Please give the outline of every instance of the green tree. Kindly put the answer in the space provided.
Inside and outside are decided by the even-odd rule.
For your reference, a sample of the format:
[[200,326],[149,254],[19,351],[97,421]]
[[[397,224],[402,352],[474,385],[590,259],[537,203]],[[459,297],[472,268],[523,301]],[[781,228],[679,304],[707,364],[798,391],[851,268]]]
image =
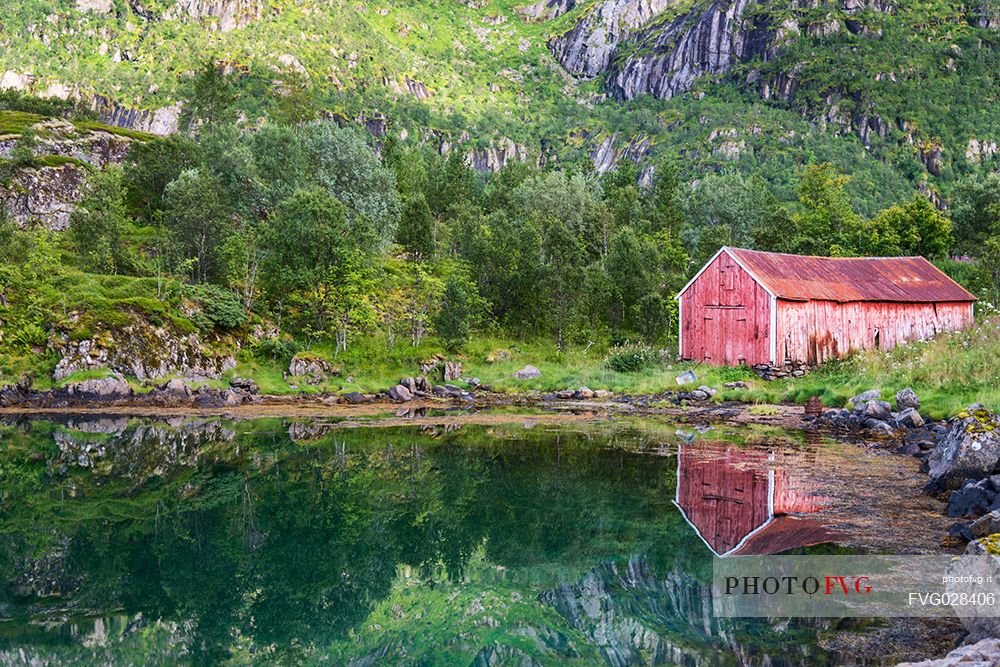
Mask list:
[[230,230],[224,200],[224,194],[218,181],[201,169],[189,169],[182,172],[177,179],[168,185],[165,192],[165,212],[162,219],[181,262],[191,262],[190,275],[193,282],[207,282],[217,277],[221,266],[219,250]]
[[460,255],[469,265],[474,267],[479,294],[490,304],[491,313],[496,321],[509,326],[536,329],[544,322],[544,293],[539,288],[544,278],[544,269],[541,253],[542,240],[538,228],[530,222],[502,211],[496,211],[483,220],[468,220],[464,229],[460,230],[458,246]]
[[989,297],[995,307],[1000,307],[1000,236],[988,238],[984,241],[980,250],[979,266],[988,290]]
[[123,180],[123,170],[117,166],[110,166],[103,170],[93,172],[88,182],[85,194],[71,215],[70,236],[74,247],[80,257],[83,267],[91,271],[106,273],[130,272],[135,270],[135,258],[128,241],[128,231],[131,224],[125,201],[126,189]]
[[584,250],[577,236],[566,224],[559,220],[553,220],[547,225],[543,250],[545,258],[546,278],[544,283],[549,294],[549,298],[555,317],[557,349],[563,350],[565,343],[565,331],[580,294],[580,280],[586,257]]
[[474,289],[470,282],[458,272],[454,272],[446,279],[438,311],[435,315],[433,322],[435,331],[446,349],[450,352],[458,352],[467,342],[469,337],[471,323],[473,316],[472,304],[473,300],[470,291]]
[[314,120],[318,114],[308,75],[293,71],[286,71],[279,75],[275,83],[274,89],[277,94],[270,116],[271,120],[278,125],[295,126]]
[[831,164],[809,165],[803,174],[799,189],[799,211],[792,216],[794,234],[790,234],[790,250],[804,254],[820,255],[839,254],[853,254],[857,232],[861,224],[861,218],[852,208],[849,196],[844,188],[850,177],[836,173]]
[[334,122],[318,121],[303,126],[304,145],[314,181],[345,205],[353,236],[361,249],[366,252],[383,248],[395,238],[400,212],[400,201],[393,172],[381,164],[366,138],[354,127],[338,127]]
[[322,189],[313,187],[297,191],[277,207],[264,226],[261,245],[266,251],[262,268],[268,291],[273,301],[282,302],[291,290],[299,292],[305,301],[311,326],[315,331],[324,331],[328,323],[327,318],[333,291],[328,283],[338,264],[343,263],[355,248],[346,215],[346,206]]
[[427,201],[435,216],[441,217],[447,214],[452,207],[465,202],[477,200],[477,187],[475,173],[466,163],[464,154],[456,147],[451,151],[446,159],[435,159],[431,169],[428,184]]
[[423,195],[419,194],[410,198],[404,205],[397,235],[397,241],[414,259],[419,260],[431,257],[435,249],[435,222],[430,209]]
[[978,257],[986,239],[1000,234],[1000,173],[995,172],[982,176],[969,177],[958,184],[955,188],[950,208],[950,212],[954,225],[954,235],[955,249],[962,253]]
[[124,165],[124,181],[127,187],[129,207],[138,210],[147,223],[152,223],[157,213],[164,209],[164,198],[167,186],[185,170],[196,166],[201,162],[200,147],[194,140],[183,134],[175,134],[167,137],[132,143]]
[[215,126],[233,123],[237,119],[236,94],[235,89],[220,67],[213,61],[206,61],[191,82],[191,89],[184,105],[184,125],[190,130],[202,125]]
[[862,227],[855,245],[863,254],[871,256],[887,256],[894,255],[923,256],[929,259],[940,259],[946,256],[951,244],[951,222],[933,206],[925,196],[918,194],[909,202],[885,209]]

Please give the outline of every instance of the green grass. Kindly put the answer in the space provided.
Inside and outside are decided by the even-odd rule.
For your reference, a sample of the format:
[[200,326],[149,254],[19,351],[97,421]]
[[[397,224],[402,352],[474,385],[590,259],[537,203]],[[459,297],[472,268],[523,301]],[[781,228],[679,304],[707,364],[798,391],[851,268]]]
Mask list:
[[86,131],[94,131],[105,132],[141,141],[150,141],[157,138],[155,135],[141,131],[111,126],[95,121],[77,121],[73,123],[79,130]]
[[[996,411],[1000,405],[1000,319],[982,321],[970,330],[943,335],[932,341],[906,345],[889,353],[865,352],[843,361],[830,363],[803,377],[769,382],[760,380],[748,368],[720,368],[691,363],[666,362],[633,374],[610,371],[604,365],[606,350],[595,346],[587,350],[577,345],[560,353],[551,343],[485,336],[473,338],[461,354],[447,355],[431,337],[415,348],[402,341],[390,350],[379,336],[356,341],[348,352],[335,357],[327,347],[319,346],[310,349],[341,369],[341,375],[321,385],[292,388],[281,376],[288,362],[261,360],[245,353],[233,375],[254,377],[263,392],[281,394],[327,390],[373,392],[389,388],[402,378],[420,374],[419,364],[438,355],[463,362],[463,377],[475,377],[496,391],[511,393],[545,392],[586,387],[627,394],[652,394],[683,389],[674,378],[685,370],[693,369],[699,379],[685,390],[703,384],[720,390],[717,400],[733,400],[761,404],[751,409],[754,414],[773,414],[767,403],[803,403],[813,396],[819,396],[827,406],[841,406],[859,392],[877,387],[889,401],[900,388],[912,387],[922,399],[921,413],[932,418],[947,418],[976,401]],[[512,375],[529,363],[543,372],[539,379],[519,380]],[[486,360],[500,350],[508,351],[511,359],[490,363]],[[750,385],[747,389],[724,389],[724,383],[740,380]]]
[[965,331],[942,335],[931,341],[911,344],[888,352],[867,351],[843,361],[828,364],[802,378],[775,381],[771,383],[754,382],[750,390],[723,391],[723,397],[764,402],[804,402],[812,396],[820,396],[826,406],[843,406],[852,396],[869,389],[881,389],[884,398],[891,401],[898,390],[911,386],[921,399],[921,413],[932,418],[947,418],[973,403],[980,403],[993,410],[1000,409],[1000,319],[991,319],[979,322],[976,326]]
[[26,129],[47,119],[43,116],[25,112],[4,110],[0,110],[0,135],[21,135]]

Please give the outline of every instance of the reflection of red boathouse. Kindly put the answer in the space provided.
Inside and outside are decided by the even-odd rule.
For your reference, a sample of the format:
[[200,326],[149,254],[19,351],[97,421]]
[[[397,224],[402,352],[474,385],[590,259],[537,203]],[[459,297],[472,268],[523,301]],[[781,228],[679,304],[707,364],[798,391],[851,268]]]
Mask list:
[[698,443],[697,445],[681,444],[678,451],[678,476],[675,502],[686,519],[710,549],[718,556],[774,554],[796,547],[808,546],[831,541],[837,535],[816,520],[789,515],[815,512],[828,504],[829,499],[814,495],[785,468],[779,468],[775,453],[766,450],[742,448],[718,443]]

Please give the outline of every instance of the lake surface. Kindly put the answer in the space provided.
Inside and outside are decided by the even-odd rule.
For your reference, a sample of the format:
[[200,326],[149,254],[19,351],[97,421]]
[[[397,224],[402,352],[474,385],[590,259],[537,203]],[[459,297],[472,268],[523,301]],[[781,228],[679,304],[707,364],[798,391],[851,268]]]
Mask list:
[[[433,414],[408,427],[329,419],[229,421],[205,418],[8,417],[0,429],[0,662],[48,664],[286,663],[445,665],[824,665],[849,663],[863,656],[830,645],[831,622],[807,620],[779,623],[721,621],[711,615],[710,584],[713,554],[837,551],[865,526],[860,511],[837,512],[848,503],[823,460],[857,460],[857,454],[795,433],[678,427],[650,420],[546,424],[541,416],[501,417],[468,424],[433,424]],[[863,624],[840,624],[836,634],[865,631]]]

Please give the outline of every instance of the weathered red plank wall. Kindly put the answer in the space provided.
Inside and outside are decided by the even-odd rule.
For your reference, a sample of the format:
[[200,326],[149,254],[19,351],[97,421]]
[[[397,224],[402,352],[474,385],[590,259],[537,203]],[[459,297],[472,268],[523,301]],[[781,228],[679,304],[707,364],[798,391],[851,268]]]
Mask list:
[[701,274],[681,297],[681,338],[680,353],[683,358],[692,359],[716,365],[760,364],[770,362],[769,334],[770,318],[770,297],[766,290],[761,286],[726,253],[721,253]]
[[923,303],[872,302],[792,301],[778,299],[777,304],[777,363],[784,361],[804,362],[814,365],[860,350],[871,349],[890,350],[903,341],[927,340],[942,332],[958,330],[972,323],[972,305],[966,302]]

